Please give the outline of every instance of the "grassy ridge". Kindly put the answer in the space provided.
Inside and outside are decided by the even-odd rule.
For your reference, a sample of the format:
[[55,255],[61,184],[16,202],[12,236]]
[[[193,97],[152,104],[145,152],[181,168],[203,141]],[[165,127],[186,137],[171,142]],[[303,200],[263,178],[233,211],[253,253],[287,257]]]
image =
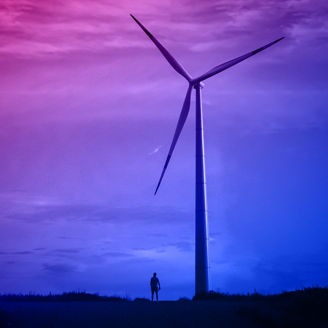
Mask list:
[[328,287],[309,287],[298,290],[282,292],[283,293],[265,295],[255,292],[251,294],[229,294],[213,292],[212,291],[206,294],[195,296],[194,295],[193,300],[209,300],[242,301],[250,301],[248,300],[259,301],[269,300],[271,301],[288,300],[307,299],[320,299],[321,301],[328,302]]
[[[307,300],[315,302],[319,302],[328,303],[328,287],[311,287],[309,288],[305,288],[298,290],[266,295],[255,292],[246,294],[232,294],[220,293],[212,291],[206,294],[198,295],[193,297],[193,301],[205,300],[210,301],[231,301],[235,302],[262,301],[288,301]],[[76,291],[68,292],[60,294],[51,294],[46,295],[30,293],[31,294],[0,294],[0,301],[35,301],[39,302],[60,301],[66,302],[67,301],[98,301],[121,302],[132,302],[129,298],[117,296],[106,296],[95,293],[91,293]],[[149,299],[139,298],[135,298],[134,302],[147,302]],[[182,298],[178,301],[191,301],[189,298]]]
[[90,302],[99,301],[124,302],[128,302],[129,299],[116,296],[101,296],[95,293],[94,294],[90,293],[82,292],[67,292],[60,294],[51,294],[46,295],[36,294],[6,294],[0,295],[0,301],[11,302],[9,301],[15,302],[24,301],[24,302],[28,301],[41,302],[58,302],[63,301],[61,302],[74,301],[86,301]]
[[80,292],[73,292],[56,295],[0,295],[0,327],[23,328],[70,328],[75,327],[82,328],[119,327],[162,328],[166,327],[175,328],[212,327],[281,328],[305,328],[328,327],[328,288],[305,288],[300,290],[271,295],[262,295],[258,293],[243,295],[232,295],[213,292],[193,298],[193,300],[185,299],[155,303],[145,299],[130,300],[125,298],[102,296]]

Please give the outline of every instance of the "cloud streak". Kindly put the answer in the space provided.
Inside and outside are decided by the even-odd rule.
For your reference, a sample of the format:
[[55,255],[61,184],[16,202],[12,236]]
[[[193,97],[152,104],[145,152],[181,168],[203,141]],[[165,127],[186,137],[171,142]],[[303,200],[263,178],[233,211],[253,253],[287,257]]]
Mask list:
[[266,42],[273,37],[272,28],[277,26],[275,36],[279,32],[296,41],[305,40],[310,41],[308,36],[313,35],[323,40],[327,37],[327,25],[322,19],[327,6],[324,1],[316,1],[316,6],[310,6],[308,1],[268,1],[264,3],[242,1],[226,2],[207,1],[203,3],[192,1],[185,1],[175,6],[175,11],[167,10],[170,1],[164,1],[158,4],[150,6],[146,0],[132,6],[130,1],[123,1],[119,3],[112,1],[67,1],[37,2],[30,0],[18,0],[14,1],[4,0],[1,6],[0,22],[1,54],[23,57],[65,55],[76,52],[105,53],[110,50],[130,48],[132,49],[150,47],[141,36],[130,20],[128,14],[132,11],[144,18],[148,26],[161,36],[164,30],[171,34],[174,30],[177,34],[176,41],[182,33],[187,33],[186,46],[195,51],[206,51],[221,46],[226,47],[234,42],[233,37],[237,34],[239,39],[246,39],[251,32],[255,38],[261,33],[267,36]]

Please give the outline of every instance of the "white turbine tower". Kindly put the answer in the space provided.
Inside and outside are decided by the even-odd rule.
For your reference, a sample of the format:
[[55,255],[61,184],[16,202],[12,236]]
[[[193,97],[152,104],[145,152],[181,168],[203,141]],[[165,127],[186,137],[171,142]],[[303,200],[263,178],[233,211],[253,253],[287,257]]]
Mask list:
[[197,78],[193,78],[144,26],[132,15],[131,16],[135,21],[153,42],[162,54],[176,71],[186,79],[189,84],[181,112],[165,164],[155,191],[155,195],[159,188],[175,147],[189,113],[192,88],[196,89],[196,183],[195,190],[196,194],[195,205],[195,237],[196,241],[195,254],[195,295],[203,294],[208,292],[208,256],[207,252],[208,244],[207,219],[206,181],[205,174],[204,140],[203,129],[202,104],[201,90],[204,86],[203,81],[231,67],[252,56],[273,45],[283,39],[283,37],[253,51],[229,61],[214,67],[210,70]]

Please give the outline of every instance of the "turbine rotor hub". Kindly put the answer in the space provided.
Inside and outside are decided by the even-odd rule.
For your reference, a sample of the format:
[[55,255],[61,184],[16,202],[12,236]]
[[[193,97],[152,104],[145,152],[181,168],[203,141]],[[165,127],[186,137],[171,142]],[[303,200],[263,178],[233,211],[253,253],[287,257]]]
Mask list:
[[205,84],[202,82],[197,82],[193,84],[193,86],[195,89],[199,87],[202,88],[204,88]]

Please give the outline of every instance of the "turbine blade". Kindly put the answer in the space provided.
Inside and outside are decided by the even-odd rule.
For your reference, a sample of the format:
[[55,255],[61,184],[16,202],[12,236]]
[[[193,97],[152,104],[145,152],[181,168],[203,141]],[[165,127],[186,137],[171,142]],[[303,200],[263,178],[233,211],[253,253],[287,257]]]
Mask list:
[[179,118],[173,138],[163,169],[158,183],[155,192],[155,196],[161,184],[161,183],[166,170],[177,142],[182,130],[188,115],[190,109],[190,105],[192,86],[190,83],[189,85],[183,105]]
[[153,42],[167,60],[176,71],[184,77],[190,82],[192,78],[189,74],[183,67],[161,44],[141,23],[131,14],[130,14],[133,19]]
[[224,63],[217,66],[211,69],[211,70],[197,78],[192,82],[198,82],[202,81],[227,69],[256,54],[284,39],[284,37],[282,37],[266,45],[246,54]]

